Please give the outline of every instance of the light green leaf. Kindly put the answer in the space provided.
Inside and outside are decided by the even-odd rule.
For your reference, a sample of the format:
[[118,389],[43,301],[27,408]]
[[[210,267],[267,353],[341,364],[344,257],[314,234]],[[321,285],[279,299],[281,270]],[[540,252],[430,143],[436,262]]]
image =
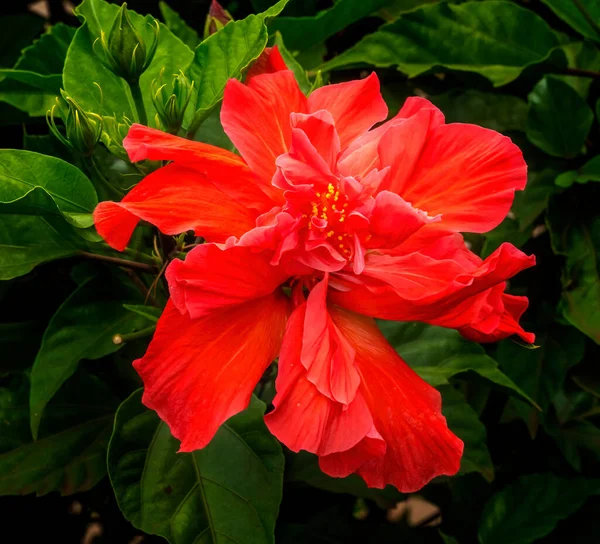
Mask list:
[[584,184],[590,182],[600,182],[600,155],[595,157],[576,170],[568,171],[561,174],[555,180],[556,185],[563,188],[567,188],[575,183]]
[[530,107],[528,117],[526,133],[529,141],[550,155],[570,158],[580,153],[590,129],[594,118],[593,112],[582,97],[571,87],[562,81],[555,78],[546,76],[536,85],[528,97]]
[[265,24],[269,24],[271,20],[279,15],[283,10],[286,6],[290,0],[280,0],[274,4],[261,13],[256,15],[261,18]]
[[225,85],[230,78],[240,78],[244,69],[261,54],[267,42],[267,30],[261,18],[250,14],[246,19],[231,22],[214,34],[210,36],[197,47],[193,62],[188,69],[198,91],[196,106],[196,110],[207,111],[218,104],[222,98]]
[[361,0],[338,0],[332,7],[319,12],[315,16],[295,17],[280,17],[271,24],[270,30],[280,32],[291,50],[302,50],[307,49],[324,41],[349,25],[373,13],[380,8],[390,4],[392,0],[372,0],[368,2]]
[[560,520],[566,518],[581,507],[589,495],[600,493],[600,480],[582,478],[569,480],[557,477],[550,473],[543,473],[524,476],[491,497],[485,506],[481,516],[478,535],[480,544],[527,544],[541,538],[551,532]]
[[159,8],[163,19],[168,29],[186,45],[192,50],[196,48],[201,41],[198,33],[185,22],[176,11],[171,8],[165,1],[159,1]]
[[457,436],[463,440],[465,446],[460,469],[460,473],[479,472],[489,481],[494,479],[494,467],[487,446],[487,434],[486,429],[479,419],[477,414],[469,405],[461,393],[452,386],[446,385],[439,388],[442,395],[442,413],[446,418],[448,426]]
[[388,340],[396,349],[401,356],[417,374],[432,386],[436,387],[449,384],[449,379],[464,372],[473,371],[496,385],[534,404],[536,403],[508,377],[498,369],[498,364],[486,354],[481,346],[463,339],[457,331],[418,323],[379,321],[378,325]]
[[18,214],[38,216],[62,216],[72,225],[79,228],[88,228],[94,223],[91,214],[98,203],[96,193],[92,184],[82,172],[74,166],[60,159],[28,151],[7,149],[0,151],[0,214]]
[[265,405],[254,397],[248,409],[228,420],[219,430],[207,447],[191,453],[177,453],[180,444],[171,435],[167,426],[154,412],[146,409],[141,403],[142,391],[138,390],[123,403],[117,413],[108,455],[109,475],[120,507],[126,518],[136,527],[148,533],[161,535],[173,544],[189,544],[203,542],[218,544],[237,542],[248,544],[266,544],[274,542],[274,527],[280,503],[283,474],[283,457],[280,445],[269,433],[263,421]]
[[559,44],[558,39],[543,19],[533,12],[506,1],[490,1],[486,2],[468,2],[458,5],[442,3],[425,6],[400,16],[396,21],[383,26],[376,32],[364,38],[356,45],[321,66],[324,71],[367,64],[383,67],[395,66],[411,78],[435,69],[445,69],[475,72],[487,77],[496,87],[506,84],[517,78],[526,67],[545,61]]
[[542,2],[552,9],[554,13],[582,35],[593,40],[600,41],[600,30],[597,25],[600,20],[600,0],[542,0]]
[[41,420],[46,406],[67,379],[76,371],[79,362],[83,359],[95,360],[115,352],[123,346],[113,343],[112,339],[115,334],[127,334],[143,328],[147,325],[147,319],[132,314],[123,307],[124,300],[132,299],[133,295],[114,282],[106,281],[105,277],[98,277],[81,284],[59,308],[50,321],[46,330],[31,373],[30,409],[32,434],[36,439]]

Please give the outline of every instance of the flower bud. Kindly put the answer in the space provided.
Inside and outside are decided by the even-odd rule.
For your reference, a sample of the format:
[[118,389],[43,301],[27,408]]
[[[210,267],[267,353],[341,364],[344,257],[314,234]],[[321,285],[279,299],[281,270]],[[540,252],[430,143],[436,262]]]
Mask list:
[[127,8],[127,4],[123,3],[117,14],[107,39],[106,34],[102,31],[100,40],[105,54],[111,69],[118,75],[130,83],[137,84],[141,74],[146,70],[152,61],[158,44],[159,26],[157,20],[153,29],[155,37],[152,44],[148,50],[142,37],[132,23]]
[[230,13],[221,6],[216,0],[212,0],[206,20],[204,30],[204,39],[213,34],[225,26],[229,22],[234,20]]
[[101,138],[102,142],[111,154],[125,161],[129,161],[128,155],[123,146],[123,141],[127,134],[132,124],[132,121],[126,117],[122,117],[121,120],[117,120],[116,117],[104,117],[104,129]]
[[172,92],[169,94],[169,84],[163,83],[164,69],[162,69],[160,77],[152,81],[152,100],[157,111],[158,125],[164,130],[175,135],[180,130],[183,123],[185,112],[192,96],[194,84],[185,75],[182,71],[175,75],[172,84]]
[[[102,134],[103,126],[103,121],[101,117],[94,113],[90,112],[85,112],[65,91],[61,89],[62,101],[57,97],[57,104],[50,110],[46,114],[47,121],[52,132],[64,145],[87,156],[91,155]],[[55,122],[55,115],[58,107],[65,126],[65,136],[58,129]]]

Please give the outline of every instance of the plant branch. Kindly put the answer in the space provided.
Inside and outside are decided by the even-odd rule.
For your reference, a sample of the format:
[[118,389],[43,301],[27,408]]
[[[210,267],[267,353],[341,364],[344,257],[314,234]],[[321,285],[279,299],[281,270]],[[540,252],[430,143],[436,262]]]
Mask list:
[[129,268],[141,270],[153,273],[156,272],[157,268],[155,265],[152,265],[109,256],[82,251],[79,251],[78,255],[91,259],[97,260]]
[[556,73],[567,75],[592,78],[599,79],[600,77],[600,72],[593,71],[575,68],[567,68],[560,70],[556,70]]
[[138,120],[140,124],[147,126],[148,122],[145,108],[142,95],[141,88],[138,81],[137,83],[130,83],[131,94],[136,107]]

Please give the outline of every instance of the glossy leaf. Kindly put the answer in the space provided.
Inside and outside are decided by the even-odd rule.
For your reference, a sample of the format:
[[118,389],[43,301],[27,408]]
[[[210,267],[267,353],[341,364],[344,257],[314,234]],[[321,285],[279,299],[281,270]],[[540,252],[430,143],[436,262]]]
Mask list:
[[185,22],[176,11],[171,8],[165,1],[159,1],[159,8],[163,19],[168,29],[186,45],[192,50],[196,48],[201,41],[198,33]]
[[0,214],[15,214],[64,217],[69,223],[79,228],[87,228],[93,224],[92,213],[98,201],[93,185],[78,168],[60,159],[28,151],[7,149],[0,151]]
[[46,406],[62,385],[76,370],[79,362],[83,359],[98,359],[115,352],[123,346],[113,343],[113,335],[118,334],[127,334],[143,328],[148,324],[147,319],[123,309],[123,301],[138,299],[127,288],[100,276],[81,284],[59,308],[50,321],[46,330],[31,373],[30,411],[32,436],[37,437],[39,426]]
[[496,86],[507,84],[517,78],[525,68],[546,60],[559,42],[549,26],[537,14],[506,1],[468,2],[458,5],[443,3],[425,6],[400,16],[397,20],[380,28],[377,32],[364,38],[355,46],[322,65],[322,70],[332,70],[366,64],[382,67],[395,66],[411,78],[435,69],[445,69],[476,72],[487,78]]
[[[571,327],[554,325],[547,333],[538,336],[536,340],[540,347],[533,350],[528,350],[509,340],[502,341],[499,345],[496,357],[500,364],[502,370],[524,391],[532,397],[544,412],[549,408],[554,398],[562,387],[568,370],[580,362],[584,355],[585,337]],[[518,412],[528,426],[531,436],[535,437],[540,420],[541,413],[530,406],[518,400],[512,399]]]
[[534,404],[530,397],[517,386],[510,378],[500,371],[496,362],[486,354],[481,346],[464,340],[457,331],[418,323],[380,321],[378,323],[383,333],[401,356],[417,374],[431,385],[435,387],[449,384],[449,379],[461,373],[472,371],[500,387]]
[[356,21],[373,13],[378,9],[391,3],[391,0],[373,0],[369,2],[362,0],[338,0],[333,6],[320,12],[313,16],[297,17],[280,17],[272,23],[271,29],[281,33],[290,50],[302,50],[307,49],[324,41],[329,37],[335,34]]
[[593,113],[583,98],[571,87],[562,81],[552,77],[544,77],[534,88],[528,98],[530,107],[527,124],[527,137],[535,145],[550,155],[570,158],[578,154],[581,150],[592,124],[594,117]]
[[109,474],[120,508],[133,525],[149,533],[161,535],[171,543],[184,544],[203,542],[218,544],[229,542],[260,543],[272,543],[275,521],[279,507],[283,474],[283,458],[279,444],[270,434],[263,422],[264,404],[254,397],[248,409],[230,419],[222,426],[208,446],[192,453],[177,453],[179,445],[155,413],[143,408],[140,389],[127,399],[118,410],[108,456]]
[[568,171],[561,174],[557,177],[555,182],[557,186],[564,188],[569,187],[575,183],[584,184],[590,182],[600,182],[600,156],[596,156],[576,170]]
[[240,78],[244,69],[261,54],[267,42],[267,30],[260,16],[251,15],[242,20],[231,22],[214,34],[210,36],[197,47],[193,62],[190,66],[189,71],[198,91],[196,105],[196,110],[206,111],[217,105],[222,98],[225,85],[230,78]]
[[63,219],[47,218],[36,216],[12,215],[0,215],[0,280],[7,280],[26,274],[39,264],[75,254],[78,250],[72,229],[67,225]]
[[597,22],[600,21],[600,0],[542,0],[554,13],[582,35],[596,41],[600,41],[600,29]]
[[478,535],[480,544],[503,544],[507,542],[514,544],[528,544],[550,533],[557,523],[579,509],[589,495],[600,493],[600,480],[583,478],[570,480],[557,477],[550,473],[524,476],[504,489],[492,496],[485,506],[480,522]]

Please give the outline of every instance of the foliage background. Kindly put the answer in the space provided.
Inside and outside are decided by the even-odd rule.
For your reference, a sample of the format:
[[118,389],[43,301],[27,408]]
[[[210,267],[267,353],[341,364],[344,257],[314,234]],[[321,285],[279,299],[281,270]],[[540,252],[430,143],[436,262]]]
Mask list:
[[[70,151],[50,134],[44,117],[62,86],[85,110],[107,118],[128,99],[122,82],[99,65],[90,44],[101,28],[109,32],[112,12],[98,0],[86,0],[85,6],[100,6],[97,12],[79,8],[87,26],[53,2],[50,21],[28,13],[25,4],[4,6],[0,53],[0,118],[3,148],[27,150],[67,161],[0,150],[0,385],[0,506],[5,514],[2,532],[19,534],[26,543],[44,535],[75,543],[102,527],[94,542],[165,542],[159,533],[174,543],[226,541],[216,525],[241,534],[243,543],[268,542],[283,489],[275,535],[280,543],[423,542],[469,543],[594,541],[600,533],[600,364],[599,195],[600,167],[600,0],[559,0],[442,2],[426,0],[290,0],[281,15],[268,23],[269,42],[277,42],[306,89],[317,79],[335,82],[360,77],[376,67],[392,115],[410,95],[426,96],[443,110],[449,122],[476,123],[508,134],[523,150],[530,169],[527,189],[517,195],[511,214],[497,229],[485,235],[466,235],[474,250],[485,257],[506,240],[537,256],[538,265],[514,278],[509,291],[531,298],[524,324],[538,335],[535,350],[508,340],[482,347],[461,340],[453,331],[411,324],[381,323],[386,335],[416,372],[441,390],[450,427],[467,443],[460,476],[433,482],[418,494],[440,507],[442,524],[434,528],[411,527],[405,518],[390,523],[388,509],[404,498],[393,489],[369,490],[355,477],[337,481],[320,474],[311,456],[282,452],[261,425],[262,404],[256,399],[249,411],[234,419],[206,450],[192,456],[174,457],[176,444],[153,414],[139,405],[138,380],[129,363],[144,351],[152,325],[167,294],[161,281],[149,306],[140,293],[154,281],[156,258],[167,259],[175,242],[166,239],[153,257],[153,230],[142,227],[127,258],[143,263],[137,271],[89,258],[88,253],[119,257],[96,238],[88,218],[97,199],[115,198],[144,175],[122,159],[115,139],[104,139],[89,158]],[[208,62],[216,82],[239,76],[267,42],[263,22],[242,22],[248,14],[265,12],[274,2],[267,0],[225,2],[243,36],[258,36],[233,73],[206,43],[198,50],[209,2],[172,0],[169,9],[153,1],[131,1],[129,8],[164,20],[158,59],[172,71],[184,69],[200,84]],[[212,525],[190,487],[196,464],[207,478],[222,479],[260,513],[265,530],[230,497],[208,497],[214,517]],[[262,442],[250,445],[262,462],[240,475],[233,468],[248,462],[227,435],[255,428]],[[213,112],[204,123],[195,138],[225,146],[229,145]],[[220,97],[199,93],[188,111],[216,106]],[[272,375],[266,375],[255,393],[268,404],[272,394]],[[148,457],[156,479],[169,472],[166,488],[139,470]],[[137,335],[119,346],[111,341],[116,333]],[[145,75],[147,83],[159,73],[159,62]],[[36,190],[14,189],[16,177]],[[103,101],[90,83],[95,80],[103,87]]]

